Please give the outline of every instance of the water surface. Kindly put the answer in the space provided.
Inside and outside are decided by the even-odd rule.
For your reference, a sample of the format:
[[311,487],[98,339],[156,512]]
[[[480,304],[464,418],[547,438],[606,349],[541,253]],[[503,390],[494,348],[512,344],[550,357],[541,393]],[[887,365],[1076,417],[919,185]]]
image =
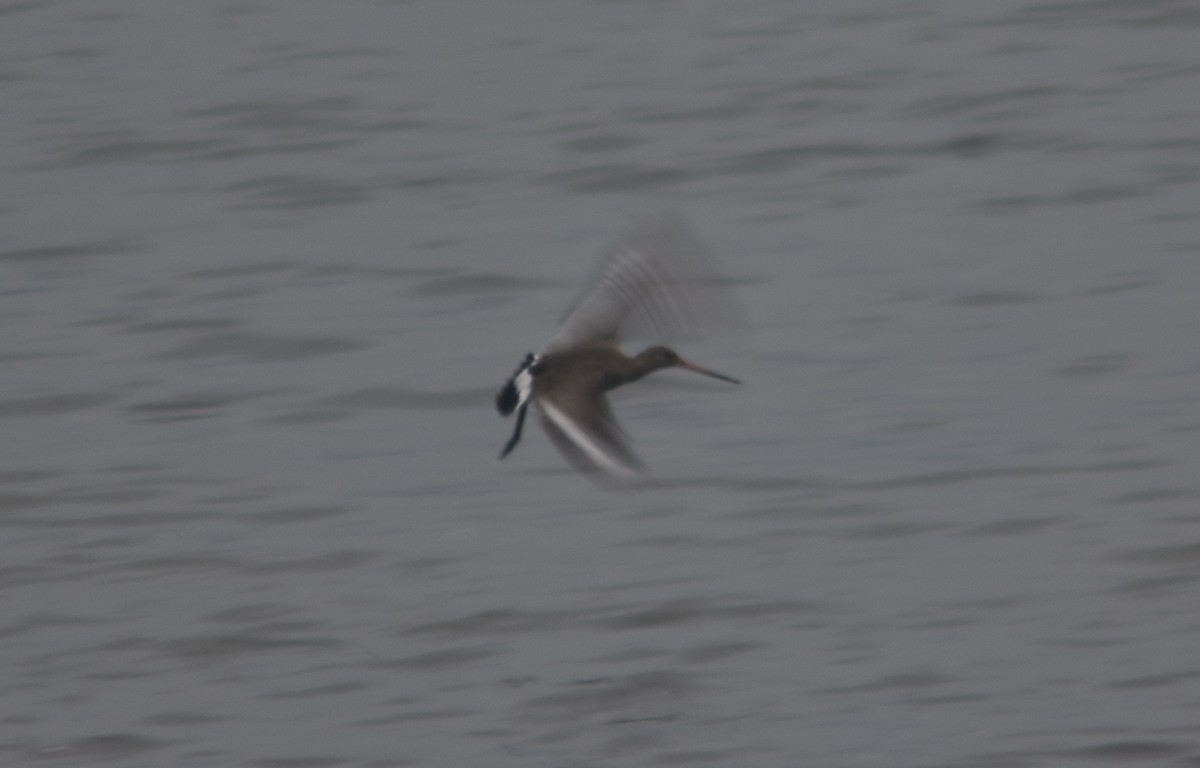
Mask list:
[[[1200,15],[1190,2],[793,3],[486,3],[295,3],[202,1],[183,4],[10,2],[0,6],[3,188],[0,192],[0,525],[3,529],[0,753],[6,765],[435,766],[1196,766],[1200,760],[1200,674],[1196,661],[1200,575],[1199,121],[1194,47]],[[707,238],[747,316],[744,329],[680,351],[746,382],[738,389],[665,373],[617,396],[615,406],[657,479],[648,488],[606,491],[574,474],[535,429],[504,463],[494,459],[510,430],[491,410],[491,395],[523,355],[544,341],[605,243],[640,212],[678,210]]]

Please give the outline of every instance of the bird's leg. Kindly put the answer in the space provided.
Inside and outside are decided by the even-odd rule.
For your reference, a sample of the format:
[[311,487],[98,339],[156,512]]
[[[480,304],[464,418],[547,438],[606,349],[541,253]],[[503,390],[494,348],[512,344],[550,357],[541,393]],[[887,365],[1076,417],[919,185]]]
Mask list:
[[499,412],[506,416],[517,410],[517,417],[513,433],[499,457],[502,459],[514,449],[520,438],[533,386],[533,376],[529,369],[539,360],[535,354],[529,353],[497,396],[496,403]]
[[518,406],[517,415],[514,431],[499,457],[501,459],[507,456],[515,447],[520,438],[529,403],[527,401]]

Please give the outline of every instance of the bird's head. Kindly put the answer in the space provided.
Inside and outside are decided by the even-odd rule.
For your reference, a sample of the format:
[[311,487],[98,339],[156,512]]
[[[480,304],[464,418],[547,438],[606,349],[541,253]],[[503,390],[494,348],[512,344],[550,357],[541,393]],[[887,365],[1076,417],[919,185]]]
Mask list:
[[653,346],[638,354],[637,359],[645,368],[647,373],[656,370],[673,367],[680,368],[732,383],[741,384],[739,380],[699,366],[684,359],[673,350],[664,346]]

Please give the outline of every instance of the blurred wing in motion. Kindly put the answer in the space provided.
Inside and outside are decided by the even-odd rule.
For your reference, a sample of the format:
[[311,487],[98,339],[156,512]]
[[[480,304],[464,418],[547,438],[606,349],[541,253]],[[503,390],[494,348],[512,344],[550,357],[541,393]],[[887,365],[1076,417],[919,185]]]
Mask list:
[[544,430],[559,451],[578,469],[585,472],[599,471],[614,478],[635,478],[644,474],[644,467],[629,445],[627,437],[616,421],[603,393],[599,391],[565,390],[535,398]]
[[547,344],[544,351],[552,352],[591,342],[612,342],[631,337],[660,340],[693,338],[733,323],[738,315],[722,286],[705,248],[693,231],[677,216],[665,215],[640,221],[602,255],[594,277],[563,320],[560,328]]

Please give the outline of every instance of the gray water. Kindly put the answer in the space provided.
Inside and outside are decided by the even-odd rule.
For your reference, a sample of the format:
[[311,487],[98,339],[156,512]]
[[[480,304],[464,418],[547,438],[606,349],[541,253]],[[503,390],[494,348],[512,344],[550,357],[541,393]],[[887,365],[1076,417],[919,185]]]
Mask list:
[[[1194,2],[498,2],[9,2],[0,3],[0,429],[0,595],[0,760],[4,765],[241,766],[1200,766],[1200,11]],[[656,478],[647,488],[605,490],[570,470],[535,427],[508,460],[495,460],[511,426],[492,411],[491,396],[522,356],[542,344],[604,245],[640,212],[668,209],[690,218],[716,254],[745,316],[742,328],[679,351],[745,382],[740,388],[666,372],[618,394],[614,405]]]

